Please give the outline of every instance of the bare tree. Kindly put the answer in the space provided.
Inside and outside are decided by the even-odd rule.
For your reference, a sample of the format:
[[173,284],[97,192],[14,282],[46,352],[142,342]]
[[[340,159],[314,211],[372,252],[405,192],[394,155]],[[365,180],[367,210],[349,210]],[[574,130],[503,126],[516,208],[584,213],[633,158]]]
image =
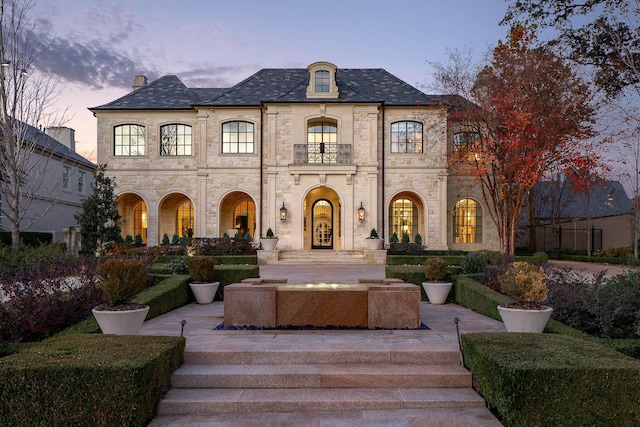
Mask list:
[[[0,212],[8,221],[11,232],[13,250],[18,251],[20,247],[19,232],[38,221],[53,203],[55,191],[45,179],[48,164],[53,152],[48,145],[52,141],[35,127],[39,125],[52,123],[56,118],[47,114],[47,110],[57,100],[57,81],[52,77],[37,72],[37,59],[40,47],[45,46],[45,35],[39,31],[35,23],[29,16],[35,4],[32,0],[0,0],[0,195],[1,199]],[[34,213],[30,207],[38,199],[38,212]]]
[[633,208],[633,216],[631,222],[631,227],[633,239],[633,250],[634,258],[638,260],[638,243],[640,239],[640,128],[637,128],[630,137],[621,142],[619,154],[623,171],[621,175],[621,180],[631,192],[631,197]]

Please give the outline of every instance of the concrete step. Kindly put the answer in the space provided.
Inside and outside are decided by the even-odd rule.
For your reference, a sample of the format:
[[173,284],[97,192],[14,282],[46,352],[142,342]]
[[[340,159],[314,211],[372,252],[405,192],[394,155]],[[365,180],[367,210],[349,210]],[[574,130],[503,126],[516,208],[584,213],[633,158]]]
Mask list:
[[305,251],[301,250],[289,251],[285,250],[278,253],[278,264],[367,264],[363,251],[347,251],[319,250]]
[[351,344],[343,343],[339,348],[308,340],[305,344],[305,351],[300,351],[293,342],[284,341],[280,347],[272,343],[255,343],[249,348],[244,347],[221,349],[209,348],[202,343],[198,349],[188,349],[185,353],[185,364],[338,364],[351,363],[382,364],[386,363],[405,364],[439,365],[444,364],[458,364],[460,360],[460,354],[456,343],[439,342],[410,344],[403,343],[402,348],[389,349],[384,346],[373,343],[367,344],[355,341]]
[[224,388],[228,389],[239,388],[349,388],[389,388],[393,387],[412,388],[430,387],[439,388],[450,388],[471,387],[471,373],[459,365],[364,364],[320,365],[235,365],[186,365],[175,371],[172,380],[172,386],[176,388]]
[[201,427],[277,427],[300,427],[307,426],[330,427],[479,427],[500,427],[503,425],[484,407],[470,407],[468,408],[456,408],[373,410],[352,410],[336,412],[330,411],[276,412],[236,413],[224,413],[212,415],[165,415],[157,417],[151,422],[150,427],[174,427],[178,426]]
[[226,413],[286,412],[331,411],[335,414],[339,411],[455,408],[484,407],[484,400],[470,388],[334,388],[330,389],[316,388],[272,389],[179,389],[175,388],[170,390],[160,404],[158,411],[159,415],[217,414]]

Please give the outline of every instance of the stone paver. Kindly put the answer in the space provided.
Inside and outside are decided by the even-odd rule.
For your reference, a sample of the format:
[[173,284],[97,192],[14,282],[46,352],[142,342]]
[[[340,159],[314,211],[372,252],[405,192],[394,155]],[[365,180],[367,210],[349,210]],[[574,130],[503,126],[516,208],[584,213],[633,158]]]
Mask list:
[[[420,305],[421,321],[431,329],[425,330],[398,330],[336,331],[318,330],[310,331],[272,330],[252,331],[214,330],[215,326],[222,323],[224,318],[224,302],[216,302],[206,305],[190,304],[146,322],[139,333],[149,335],[180,335],[182,331],[181,321],[186,320],[183,332],[187,339],[187,353],[185,363],[221,363],[231,355],[240,363],[250,363],[244,360],[252,350],[267,349],[274,354],[287,351],[293,343],[313,351],[330,353],[332,357],[339,358],[341,350],[356,348],[363,344],[379,346],[381,357],[387,357],[389,348],[412,351],[426,345],[447,352],[458,350],[458,340],[455,319],[459,319],[458,325],[460,333],[506,331],[502,322],[491,319],[454,304],[432,305],[424,301]],[[267,279],[287,278],[289,283],[315,282],[319,281],[356,282],[362,278],[378,280],[384,278],[384,266],[360,265],[355,266],[335,265],[261,265],[261,277]],[[374,425],[391,425],[389,419],[381,418],[376,420],[375,411],[358,411],[351,422],[347,413],[340,413],[340,420],[334,419],[327,413],[314,414],[306,413],[269,414],[255,415],[255,425],[306,425],[311,422],[315,425]],[[453,419],[450,413],[443,413],[440,419],[436,409],[430,418],[423,418],[424,412],[414,418],[412,425],[473,425],[483,419],[478,425],[501,425],[485,408],[464,409],[459,413],[460,419]],[[163,416],[153,421],[151,426],[207,425],[207,418],[192,416]],[[240,421],[230,416],[228,423],[222,422],[217,417],[214,425],[253,425],[248,417]],[[269,363],[268,359],[254,362]],[[368,421],[359,418],[372,416]],[[406,425],[397,420],[399,425]],[[307,422],[299,424],[302,419]]]

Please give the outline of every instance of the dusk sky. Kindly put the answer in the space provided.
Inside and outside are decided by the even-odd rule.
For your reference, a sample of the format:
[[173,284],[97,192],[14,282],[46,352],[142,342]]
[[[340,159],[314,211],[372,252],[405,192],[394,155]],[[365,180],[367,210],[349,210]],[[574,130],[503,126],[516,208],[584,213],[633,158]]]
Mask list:
[[150,81],[167,74],[176,74],[188,87],[230,87],[262,68],[306,67],[315,61],[329,61],[341,68],[383,68],[414,86],[428,81],[428,61],[442,60],[447,49],[471,48],[480,56],[501,39],[505,39],[507,29],[498,25],[507,7],[505,0],[327,0],[320,2],[301,0],[181,0],[39,0],[34,11],[41,26],[56,37],[46,55],[41,58],[41,68],[59,77],[63,90],[56,108],[61,110],[68,106],[70,119],[65,125],[76,130],[77,151],[95,161],[96,120],[87,108],[105,104],[130,92],[135,74],[145,74]]

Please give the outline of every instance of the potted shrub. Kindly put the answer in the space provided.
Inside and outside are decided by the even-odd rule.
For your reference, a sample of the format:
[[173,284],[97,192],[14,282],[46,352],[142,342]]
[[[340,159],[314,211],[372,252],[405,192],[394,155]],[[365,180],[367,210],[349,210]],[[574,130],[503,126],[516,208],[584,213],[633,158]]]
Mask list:
[[512,297],[514,302],[498,306],[498,311],[508,332],[524,332],[541,333],[549,320],[553,309],[542,304],[547,298],[548,291],[543,268],[526,262],[514,262],[508,266],[505,273],[498,277],[502,292]]
[[279,239],[274,234],[272,229],[268,227],[265,237],[260,239],[261,246],[263,250],[275,250],[277,244]]
[[436,257],[432,257],[425,260],[424,271],[427,281],[421,283],[422,284],[428,299],[431,304],[444,304],[450,291],[452,286],[452,282],[444,282],[447,274],[447,264],[442,258]]
[[215,264],[213,258],[208,256],[197,256],[190,258],[188,267],[192,282],[190,282],[190,287],[195,297],[198,304],[210,304],[214,299],[220,283],[214,280],[215,278]]
[[137,334],[144,321],[149,310],[149,306],[130,302],[132,298],[144,289],[148,281],[148,272],[146,266],[141,261],[130,259],[113,258],[105,261],[100,264],[97,271],[101,282],[104,298],[107,302],[96,306],[92,311],[101,329],[104,334],[129,335]]
[[368,250],[378,250],[382,249],[383,244],[384,240],[380,238],[379,237],[375,228],[372,228],[370,232],[370,236],[365,239],[367,246]]
[[167,233],[164,233],[163,237],[162,238],[161,244],[164,246],[169,245],[170,243],[169,237]]

